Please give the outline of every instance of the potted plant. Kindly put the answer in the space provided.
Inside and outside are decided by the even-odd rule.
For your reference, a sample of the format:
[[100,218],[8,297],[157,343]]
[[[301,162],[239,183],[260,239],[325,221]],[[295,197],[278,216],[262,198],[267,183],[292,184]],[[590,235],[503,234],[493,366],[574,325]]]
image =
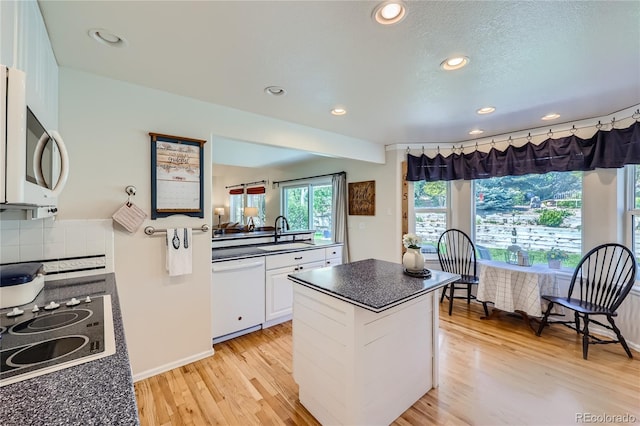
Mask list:
[[406,251],[403,256],[403,264],[407,271],[416,273],[424,271],[424,258],[421,252],[420,242],[421,238],[414,234],[404,234],[402,240]]
[[562,261],[568,260],[568,253],[560,249],[553,247],[547,254],[548,266],[552,269],[560,269]]

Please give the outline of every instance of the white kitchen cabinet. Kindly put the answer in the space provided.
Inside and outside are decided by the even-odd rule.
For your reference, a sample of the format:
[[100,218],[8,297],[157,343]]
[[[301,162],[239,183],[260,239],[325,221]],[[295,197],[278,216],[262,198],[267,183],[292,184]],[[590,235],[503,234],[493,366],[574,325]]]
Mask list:
[[1,30],[0,55],[3,65],[20,69],[26,73],[26,94],[27,104],[46,129],[58,129],[58,66],[38,4],[36,0],[15,2],[0,2],[0,21],[2,25]]
[[335,246],[333,247],[329,247],[325,249],[325,266],[331,266],[338,265],[342,264],[342,254],[343,246]]
[[265,297],[265,323],[262,327],[269,327],[274,325],[291,319],[293,303],[293,293],[292,282],[286,277],[290,274],[323,267],[325,266],[325,254],[324,249],[316,249],[268,256],[266,260],[265,288],[266,292]]
[[212,324],[213,344],[259,328],[265,320],[265,257],[255,257],[251,258],[217,262],[212,263]]

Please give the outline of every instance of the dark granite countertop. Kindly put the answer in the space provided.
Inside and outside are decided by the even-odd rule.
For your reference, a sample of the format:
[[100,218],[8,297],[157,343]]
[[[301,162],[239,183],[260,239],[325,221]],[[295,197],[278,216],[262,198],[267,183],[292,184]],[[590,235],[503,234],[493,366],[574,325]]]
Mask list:
[[425,279],[412,277],[404,274],[402,265],[395,263],[373,259],[368,259],[345,264],[288,275],[289,279],[297,283],[322,292],[355,305],[374,312],[380,312],[442,287],[451,282],[455,281],[460,276],[436,270],[431,271],[431,278]]
[[116,354],[1,387],[0,388],[0,426],[48,425],[139,425],[137,408],[130,365],[126,345],[114,273],[79,278],[58,280],[48,282],[35,300],[24,307],[32,307],[35,302],[40,306],[47,302],[68,300],[72,297],[83,297],[110,294],[111,298],[116,346]]
[[[212,248],[212,262],[264,256],[269,255],[325,248],[335,246],[342,246],[342,243],[326,242],[307,243],[308,247],[291,248],[286,246],[293,244],[302,244],[306,242],[302,241],[284,241],[279,243],[269,243],[243,246],[216,248]],[[274,246],[281,245],[283,249],[266,251],[260,249],[260,247],[269,246]]]

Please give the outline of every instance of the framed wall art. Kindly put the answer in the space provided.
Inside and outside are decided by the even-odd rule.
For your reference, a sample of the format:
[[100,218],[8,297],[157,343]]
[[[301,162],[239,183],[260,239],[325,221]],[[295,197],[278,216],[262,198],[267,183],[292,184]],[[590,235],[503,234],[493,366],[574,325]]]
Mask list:
[[155,219],[176,214],[180,214],[204,219],[203,154],[203,146],[206,140],[201,140],[153,133],[149,133],[151,140],[151,186],[152,190],[151,199],[151,218]]
[[355,182],[348,184],[348,215],[358,215],[375,216],[375,180],[371,181]]

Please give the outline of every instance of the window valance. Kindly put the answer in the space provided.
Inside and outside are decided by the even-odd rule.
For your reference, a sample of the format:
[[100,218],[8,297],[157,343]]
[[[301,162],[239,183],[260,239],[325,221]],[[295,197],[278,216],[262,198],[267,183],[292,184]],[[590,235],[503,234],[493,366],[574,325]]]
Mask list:
[[251,195],[260,194],[265,194],[266,192],[266,190],[264,186],[260,186],[256,187],[251,187],[247,188],[247,194]]
[[608,131],[598,130],[591,138],[583,139],[574,135],[556,139],[549,138],[539,144],[527,143],[518,147],[510,145],[503,151],[493,148],[487,152],[476,151],[466,154],[454,153],[446,157],[439,153],[431,159],[424,154],[420,156],[407,155],[407,181],[470,180],[512,175],[516,176],[534,173],[540,174],[555,171],[587,171],[599,168],[618,168],[628,164],[640,164],[640,122],[635,122],[625,129],[613,129]]

